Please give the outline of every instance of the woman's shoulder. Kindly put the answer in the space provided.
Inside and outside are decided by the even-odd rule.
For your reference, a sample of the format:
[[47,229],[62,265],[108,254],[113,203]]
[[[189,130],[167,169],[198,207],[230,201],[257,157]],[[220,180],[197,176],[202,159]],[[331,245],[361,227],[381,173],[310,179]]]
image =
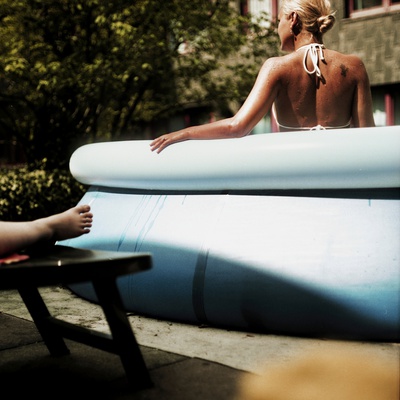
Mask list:
[[295,54],[294,53],[290,53],[285,55],[272,57],[268,58],[264,63],[262,67],[262,69],[278,73],[284,72],[286,68],[291,67],[292,65]]
[[358,55],[352,54],[346,54],[333,50],[329,50],[329,53],[326,55],[333,61],[334,65],[339,65],[341,70],[346,72],[346,74],[352,77],[357,80],[365,79],[367,74],[365,66],[363,61]]
[[268,63],[272,65],[284,65],[291,62],[296,56],[296,52],[291,52],[293,53],[288,53],[283,55],[271,57],[266,60],[265,63]]
[[346,54],[335,50],[329,49],[328,50],[329,54],[332,59],[339,60],[345,62],[349,64],[360,65],[360,64],[364,65],[362,59],[358,56],[354,54]]

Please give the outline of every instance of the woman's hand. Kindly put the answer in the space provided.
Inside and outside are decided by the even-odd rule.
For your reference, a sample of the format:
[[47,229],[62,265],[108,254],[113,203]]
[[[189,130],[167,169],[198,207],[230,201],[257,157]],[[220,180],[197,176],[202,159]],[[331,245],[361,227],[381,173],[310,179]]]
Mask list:
[[165,134],[155,139],[150,143],[150,147],[151,151],[155,151],[158,153],[160,153],[168,144],[167,145],[168,134]]
[[186,140],[188,139],[186,138],[185,137],[184,132],[180,131],[176,131],[178,132],[168,133],[170,134],[164,134],[155,139],[150,143],[150,147],[151,151],[155,151],[159,153],[171,144]]
[[251,119],[253,116],[253,112],[249,113],[249,117],[245,123],[240,123],[242,117],[240,111],[238,112],[236,117],[227,118],[217,121],[201,125],[188,127],[171,133],[164,134],[153,140],[150,144],[151,151],[155,151],[159,153],[167,147],[175,143],[176,143],[188,140],[213,139],[220,139],[241,137],[247,135],[255,125]]

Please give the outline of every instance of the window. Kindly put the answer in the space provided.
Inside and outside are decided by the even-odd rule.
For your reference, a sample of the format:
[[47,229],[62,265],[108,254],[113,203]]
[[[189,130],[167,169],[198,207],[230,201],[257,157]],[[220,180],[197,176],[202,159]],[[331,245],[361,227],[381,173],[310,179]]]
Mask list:
[[396,84],[379,87],[375,87],[371,88],[373,103],[374,118],[376,126],[383,126],[400,125],[400,85]]
[[359,17],[383,13],[400,10],[400,0],[348,0],[348,15],[351,17]]
[[240,10],[243,16],[250,12],[252,14],[256,16],[264,12],[268,13],[272,18],[276,18],[278,14],[278,8],[280,0],[240,0]]
[[383,4],[382,0],[354,0],[353,2],[354,6],[354,10],[360,10],[375,7],[379,7]]
[[259,0],[249,0],[248,3],[249,10],[252,14],[257,15],[258,15],[263,12],[267,12],[267,13],[271,14],[271,2],[267,1]]

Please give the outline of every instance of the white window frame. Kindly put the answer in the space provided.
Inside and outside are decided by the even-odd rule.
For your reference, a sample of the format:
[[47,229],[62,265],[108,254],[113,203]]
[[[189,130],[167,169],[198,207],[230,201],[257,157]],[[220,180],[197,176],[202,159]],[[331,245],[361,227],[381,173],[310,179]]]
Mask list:
[[350,18],[356,18],[370,16],[391,12],[400,11],[400,3],[393,3],[392,0],[381,0],[381,5],[367,8],[360,10],[354,10],[354,0],[349,0],[348,5],[348,12]]

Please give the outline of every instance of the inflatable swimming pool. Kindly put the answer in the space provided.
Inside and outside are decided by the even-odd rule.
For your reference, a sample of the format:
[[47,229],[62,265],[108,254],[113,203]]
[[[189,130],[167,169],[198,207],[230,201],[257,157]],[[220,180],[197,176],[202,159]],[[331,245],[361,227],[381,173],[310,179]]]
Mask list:
[[[298,335],[348,337],[366,340],[398,341],[400,332],[400,126],[392,127],[257,135],[238,139],[191,141],[175,144],[159,154],[150,152],[149,141],[128,141],[91,144],[78,148],[71,158],[70,169],[76,180],[91,186],[80,203],[90,203],[95,216],[91,234],[60,243],[76,247],[123,251],[145,251],[153,254],[153,268],[143,273],[121,278],[118,283],[126,310],[157,318],[236,329]],[[97,301],[90,284],[72,286],[75,294],[92,301]]]

